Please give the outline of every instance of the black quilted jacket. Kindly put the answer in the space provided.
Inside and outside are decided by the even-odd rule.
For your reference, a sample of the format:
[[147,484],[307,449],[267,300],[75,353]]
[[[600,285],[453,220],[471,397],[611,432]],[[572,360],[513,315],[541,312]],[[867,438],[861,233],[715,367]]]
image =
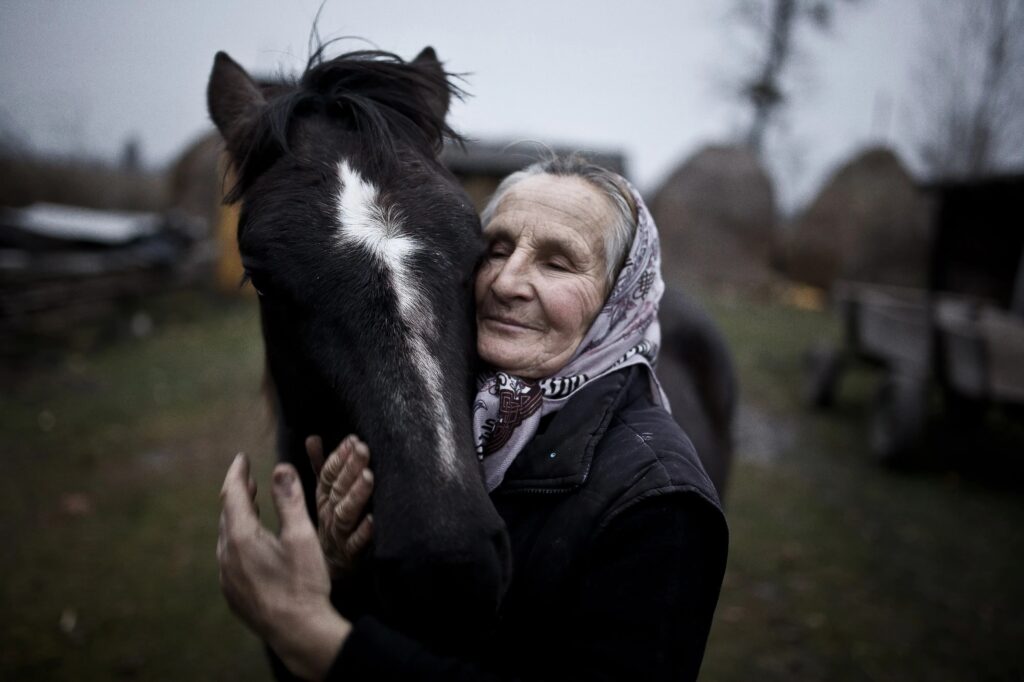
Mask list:
[[513,578],[495,629],[483,647],[462,659],[439,655],[371,617],[359,618],[336,660],[328,679],[349,680],[691,680],[697,677],[725,569],[728,533],[718,498],[689,440],[668,414],[651,401],[646,370],[632,366],[592,383],[542,423],[540,432],[516,460],[491,499],[506,522],[513,547]]

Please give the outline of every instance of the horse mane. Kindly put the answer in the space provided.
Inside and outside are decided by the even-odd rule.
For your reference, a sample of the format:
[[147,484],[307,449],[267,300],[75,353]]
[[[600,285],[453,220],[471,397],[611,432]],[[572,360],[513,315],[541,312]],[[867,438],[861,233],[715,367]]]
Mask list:
[[283,85],[263,87],[267,103],[237,150],[235,165],[237,181],[225,198],[226,203],[236,203],[256,178],[281,156],[290,153],[289,132],[295,119],[312,114],[320,114],[345,122],[364,137],[371,164],[395,155],[395,143],[399,140],[412,145],[432,158],[439,153],[446,138],[461,144],[464,139],[445,122],[446,111],[433,104],[432,97],[463,98],[464,91],[451,81],[455,75],[424,62],[404,60],[393,53],[377,50],[363,50],[348,52],[328,60],[323,59],[325,44],[313,52],[300,79]]

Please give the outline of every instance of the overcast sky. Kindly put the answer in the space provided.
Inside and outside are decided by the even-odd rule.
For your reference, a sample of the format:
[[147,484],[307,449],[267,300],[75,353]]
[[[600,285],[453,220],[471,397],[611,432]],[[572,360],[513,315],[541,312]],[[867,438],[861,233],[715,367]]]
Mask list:
[[[327,0],[320,23],[323,36],[354,35],[409,59],[430,43],[451,71],[465,72],[470,99],[452,108],[454,126],[471,137],[527,140],[624,151],[634,180],[645,190],[653,190],[669,171],[704,144],[727,141],[743,128],[747,112],[727,94],[730,79],[737,79],[753,45],[729,17],[734,0],[597,0],[489,2],[484,0],[370,1]],[[0,130],[34,150],[115,157],[128,137],[138,136],[148,165],[166,164],[208,127],[204,87],[215,51],[222,49],[256,72],[296,71],[305,61],[309,30],[320,0],[120,0],[1,0],[0,15]],[[867,142],[886,140],[908,150],[914,64],[925,37],[920,2],[939,4],[939,0],[865,0],[840,9],[833,30],[823,35],[803,29],[803,48],[791,80],[800,82],[775,159],[782,191],[789,204],[803,199],[832,167]]]

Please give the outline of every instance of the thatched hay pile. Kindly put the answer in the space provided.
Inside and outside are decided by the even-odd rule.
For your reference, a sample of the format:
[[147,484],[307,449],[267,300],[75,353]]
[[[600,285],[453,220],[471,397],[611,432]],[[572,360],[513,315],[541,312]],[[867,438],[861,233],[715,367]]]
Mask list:
[[798,281],[826,288],[839,278],[870,282],[909,286],[924,286],[926,281],[929,211],[928,200],[893,152],[884,148],[874,148],[863,152],[836,171],[817,197],[797,218],[787,232],[784,258],[787,274]]
[[666,278],[684,284],[694,283],[757,288],[767,285],[774,279],[769,267],[775,211],[774,192],[770,178],[750,150],[740,146],[709,146],[698,152],[671,174],[654,196],[651,209],[660,230],[663,250],[663,268]]

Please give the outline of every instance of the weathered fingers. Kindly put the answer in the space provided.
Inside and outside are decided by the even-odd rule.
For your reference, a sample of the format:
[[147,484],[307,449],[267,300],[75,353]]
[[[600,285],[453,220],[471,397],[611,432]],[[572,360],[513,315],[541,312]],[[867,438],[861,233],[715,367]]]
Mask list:
[[372,493],[374,484],[373,473],[367,468],[363,468],[349,490],[338,493],[338,502],[333,506],[335,533],[348,536],[353,532]]
[[367,445],[353,435],[344,439],[324,463],[318,478],[317,499],[320,541],[332,572],[336,577],[351,570],[358,554],[364,550],[371,540],[373,532],[373,519],[364,513],[374,490],[374,476],[368,466],[370,454]]
[[336,452],[345,452],[344,461],[335,465],[340,468],[331,487],[329,498],[329,503],[332,508],[337,508],[344,498],[352,492],[363,477],[363,472],[367,470],[370,455],[368,447],[353,434],[344,439]]

